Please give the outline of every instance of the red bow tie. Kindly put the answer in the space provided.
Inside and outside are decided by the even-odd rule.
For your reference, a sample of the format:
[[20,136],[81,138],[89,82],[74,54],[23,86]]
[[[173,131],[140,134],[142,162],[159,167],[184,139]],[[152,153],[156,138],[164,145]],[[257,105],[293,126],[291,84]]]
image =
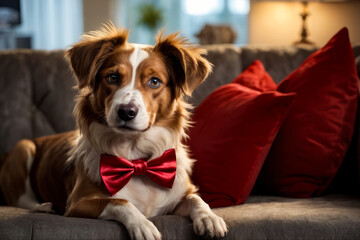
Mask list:
[[111,196],[115,194],[121,189],[129,182],[133,175],[144,175],[148,176],[151,180],[160,185],[164,187],[171,188],[175,179],[176,171],[176,155],[174,149],[169,149],[164,152],[163,155],[158,158],[153,159],[147,162],[143,159],[138,159],[130,161],[126,159],[119,157],[109,155],[101,154],[100,163],[100,171],[102,179]]

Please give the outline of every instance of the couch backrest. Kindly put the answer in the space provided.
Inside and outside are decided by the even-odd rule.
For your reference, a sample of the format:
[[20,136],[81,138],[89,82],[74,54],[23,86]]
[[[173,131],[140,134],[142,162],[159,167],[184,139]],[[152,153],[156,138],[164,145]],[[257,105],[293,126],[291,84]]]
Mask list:
[[[315,48],[303,48],[292,46],[283,47],[263,46],[246,46],[239,48],[232,45],[225,44],[223,45],[209,45],[204,47],[208,52],[207,59],[214,65],[213,72],[204,83],[195,90],[192,97],[188,100],[195,106],[199,104],[214,90],[220,86],[229,83],[240,73],[244,70],[255,60],[259,60],[263,63],[266,70],[274,80],[278,84],[288,75],[294,70],[301,65],[301,63],[315,51]],[[360,76],[360,44],[353,46],[355,59],[357,66],[359,78]]]
[[213,72],[205,82],[193,93],[193,97],[190,101],[195,107],[200,103],[214,90],[220,86],[231,82],[234,78],[251,64],[255,60],[260,60],[264,64],[265,68],[277,84],[301,64],[315,49],[309,49],[293,47],[270,47],[246,46],[239,48],[232,45],[209,45],[204,47],[208,52],[207,58],[214,66]]
[[242,65],[240,53],[241,50],[239,48],[229,44],[230,45],[213,45],[203,46],[208,52],[206,57],[213,65],[213,70],[206,81],[199,86],[193,93],[191,98],[189,100],[194,106],[198,106],[211,92],[220,86],[230,82],[242,71]]
[[[35,137],[62,132],[74,129],[75,125],[72,113],[76,90],[72,89],[77,84],[67,61],[65,60],[63,51],[14,50],[12,51],[0,51],[0,154],[10,151],[17,141],[23,138],[31,139]],[[216,88],[232,81],[236,76],[250,65],[254,60],[258,59],[262,61],[266,69],[274,79],[278,83],[302,63],[314,50],[291,47],[255,47],[247,46],[240,48],[233,45],[213,45],[204,47],[208,52],[207,59],[214,65],[213,72],[203,84],[195,91],[189,100],[195,107],[199,104]],[[353,47],[358,69],[360,69],[360,44]]]
[[31,139],[35,137],[62,132],[74,129],[75,125],[72,113],[74,102],[75,90],[71,87],[75,86],[75,80],[67,62],[64,57],[64,51],[13,50],[0,52],[0,154],[7,152],[12,149],[16,142],[23,138]]

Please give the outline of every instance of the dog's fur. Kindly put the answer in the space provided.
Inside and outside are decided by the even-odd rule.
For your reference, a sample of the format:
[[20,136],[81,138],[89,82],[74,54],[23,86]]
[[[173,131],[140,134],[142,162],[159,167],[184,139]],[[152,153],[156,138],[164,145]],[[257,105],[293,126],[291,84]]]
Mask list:
[[[201,49],[190,44],[176,33],[165,37],[160,33],[154,47],[127,43],[128,30],[116,29],[112,24],[108,24],[101,30],[90,33],[66,52],[77,79],[79,92],[74,112],[78,127],[77,131],[31,140],[23,140],[18,143],[3,165],[0,174],[1,189],[7,204],[39,211],[60,213],[66,216],[96,218],[117,220],[125,225],[132,239],[160,239],[161,235],[154,225],[146,218],[169,213],[192,217],[196,234],[221,237],[227,233],[227,227],[223,219],[215,215],[196,193],[196,189],[189,179],[193,162],[188,156],[187,149],[181,142],[186,136],[185,131],[189,123],[188,105],[183,99],[183,95],[191,95],[192,91],[206,78],[211,69],[210,63],[200,55],[206,53]],[[176,150],[177,165],[176,176],[172,189],[168,189],[157,185],[145,176],[134,176],[128,184],[111,198],[101,179],[99,167],[100,154],[104,153],[122,157],[130,160],[142,158],[153,159],[159,157],[165,151],[172,148]],[[132,119],[124,121],[119,115],[119,108],[124,105],[136,108],[137,115]]]

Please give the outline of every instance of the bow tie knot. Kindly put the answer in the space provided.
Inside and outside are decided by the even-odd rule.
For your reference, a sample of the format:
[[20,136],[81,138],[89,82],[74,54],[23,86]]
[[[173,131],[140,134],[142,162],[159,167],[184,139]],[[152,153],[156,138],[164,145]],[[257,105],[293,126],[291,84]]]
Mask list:
[[142,160],[133,160],[132,162],[134,165],[134,175],[146,175],[147,169],[147,165],[146,161]]
[[112,196],[122,189],[130,180],[133,176],[137,176],[144,175],[148,177],[153,181],[161,186],[168,188],[172,188],[173,183],[175,179],[176,173],[176,155],[174,149],[169,149],[163,153],[163,155],[157,158],[147,161],[143,159],[135,159],[131,161],[123,158],[109,155],[101,154],[100,159],[100,171],[101,177],[106,187],[111,195]]

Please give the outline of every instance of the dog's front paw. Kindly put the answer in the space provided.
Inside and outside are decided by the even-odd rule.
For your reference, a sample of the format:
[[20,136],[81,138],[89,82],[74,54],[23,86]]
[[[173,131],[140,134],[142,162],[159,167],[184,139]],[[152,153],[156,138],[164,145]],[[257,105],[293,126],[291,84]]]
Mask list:
[[225,236],[228,230],[228,228],[224,220],[220,217],[211,212],[209,213],[205,213],[197,215],[193,221],[195,234],[208,236],[212,238],[217,237],[215,238],[220,238]]
[[160,240],[161,238],[161,234],[152,222],[145,218],[134,223],[130,223],[127,227],[127,229],[132,240]]

